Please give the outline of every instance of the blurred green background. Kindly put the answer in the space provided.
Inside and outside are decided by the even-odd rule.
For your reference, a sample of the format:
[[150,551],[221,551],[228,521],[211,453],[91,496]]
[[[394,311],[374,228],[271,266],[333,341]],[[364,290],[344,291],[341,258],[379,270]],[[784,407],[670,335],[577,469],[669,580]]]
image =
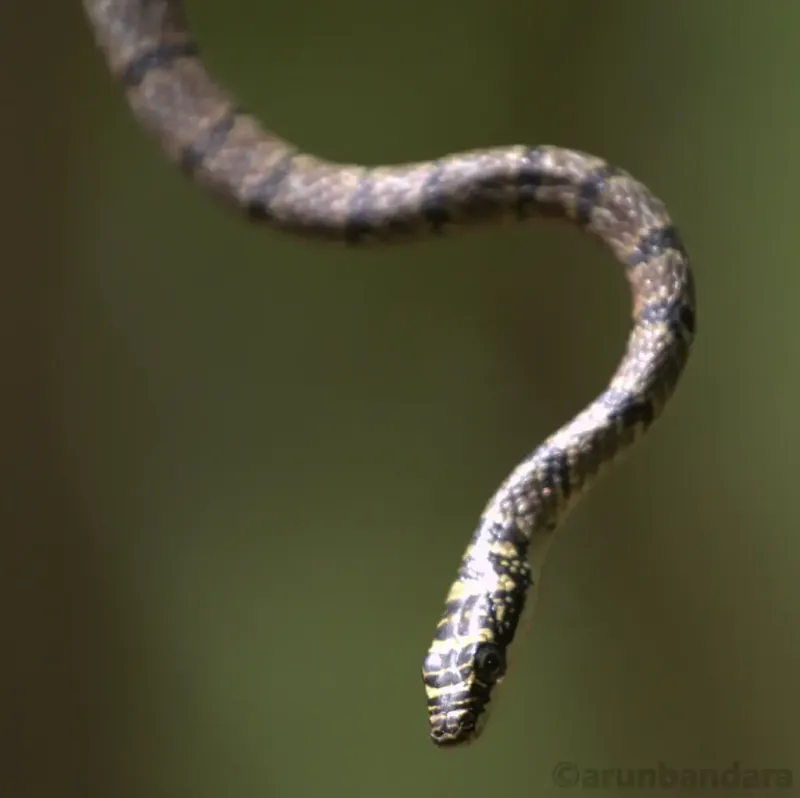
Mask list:
[[290,240],[248,225],[187,182],[134,123],[97,50],[77,0],[6,1],[0,8],[5,288],[0,293],[3,398],[0,584],[4,796],[202,797],[563,795],[550,776],[559,760],[587,768],[731,766],[800,768],[799,513],[795,492],[800,441],[800,331],[797,327],[800,157],[800,3],[497,0],[493,3],[246,0],[191,0],[188,10],[210,66],[250,109],[281,133],[322,156],[373,163],[423,159],[466,148],[515,143],[554,143],[594,152],[630,170],[667,202],[696,266],[700,334],[685,377],[663,420],[575,511],[548,560],[536,622],[521,644],[485,737],[470,750],[445,753],[429,744],[419,668],[460,556],[486,499],[518,460],[601,389],[623,350],[629,307],[626,285],[609,254],[572,230],[541,223],[386,251],[352,252]]

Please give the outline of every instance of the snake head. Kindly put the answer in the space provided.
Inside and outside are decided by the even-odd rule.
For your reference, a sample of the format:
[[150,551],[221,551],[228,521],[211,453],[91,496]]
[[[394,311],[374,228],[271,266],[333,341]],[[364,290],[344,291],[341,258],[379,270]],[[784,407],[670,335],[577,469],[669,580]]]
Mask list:
[[431,740],[438,746],[449,747],[466,744],[477,738],[482,731],[487,715],[487,709],[494,688],[503,678],[506,668],[505,648],[491,641],[461,643],[457,640],[447,647],[434,646],[426,657],[423,666],[423,679],[427,693],[430,731]]

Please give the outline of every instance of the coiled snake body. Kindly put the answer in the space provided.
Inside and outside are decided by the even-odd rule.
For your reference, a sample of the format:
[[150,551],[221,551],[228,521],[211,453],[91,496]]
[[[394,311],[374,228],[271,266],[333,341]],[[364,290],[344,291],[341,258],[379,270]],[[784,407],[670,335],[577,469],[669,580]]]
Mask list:
[[523,219],[534,215],[564,218],[603,240],[622,264],[633,296],[633,325],[624,356],[605,391],[523,460],[489,500],[464,556],[423,667],[431,737],[438,745],[455,745],[474,739],[482,728],[491,694],[506,672],[507,655],[525,606],[533,607],[540,568],[552,535],[576,500],[585,493],[602,469],[643,434],[670,398],[686,362],[695,331],[694,291],[688,258],[664,205],[629,174],[591,155],[552,146],[523,146],[467,152],[420,163],[377,167],[336,164],[302,153],[240,111],[230,96],[213,81],[201,63],[180,0],[82,0],[98,41],[140,124],[156,134],[169,155],[200,184],[244,211],[249,217],[303,236],[339,240],[351,244],[416,239],[450,229],[509,218]]

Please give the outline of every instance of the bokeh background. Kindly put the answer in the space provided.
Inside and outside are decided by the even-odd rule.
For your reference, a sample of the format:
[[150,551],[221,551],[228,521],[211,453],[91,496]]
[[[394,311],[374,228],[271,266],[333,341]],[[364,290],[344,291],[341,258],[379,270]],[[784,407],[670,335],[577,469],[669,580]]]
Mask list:
[[465,148],[512,143],[556,143],[597,153],[630,170],[668,202],[697,268],[699,337],[688,370],[663,420],[576,510],[549,557],[535,625],[519,646],[485,737],[469,751],[441,752],[429,744],[419,667],[464,546],[486,499],[519,458],[600,390],[623,350],[629,306],[626,285],[607,253],[570,229],[541,223],[382,252],[352,252],[290,240],[250,226],[187,182],[134,123],[93,42],[78,0],[0,3],[3,274],[0,308],[3,389],[0,457],[1,795],[110,797],[564,795],[550,773],[563,760],[583,768],[791,768],[800,782],[798,459],[800,435],[799,245],[800,185],[799,3],[534,0],[369,2],[365,0],[192,0],[188,10],[210,66],[244,104],[284,135],[321,155],[373,163],[422,159]]

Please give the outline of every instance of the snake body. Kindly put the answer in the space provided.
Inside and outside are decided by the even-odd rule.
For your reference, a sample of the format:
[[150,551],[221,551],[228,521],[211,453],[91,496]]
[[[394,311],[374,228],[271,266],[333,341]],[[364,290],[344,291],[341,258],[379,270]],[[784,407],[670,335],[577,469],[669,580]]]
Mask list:
[[96,38],[140,123],[158,137],[166,151],[194,180],[256,220],[299,235],[356,244],[411,240],[481,223],[538,216],[565,219],[602,239],[622,265],[633,297],[633,323],[624,355],[604,392],[524,459],[503,483],[486,506],[464,556],[423,666],[431,738],[436,745],[457,745],[474,739],[483,727],[493,690],[506,674],[507,654],[525,609],[533,608],[541,565],[555,529],[604,468],[642,436],[664,407],[684,369],[695,331],[695,298],[688,256],[663,203],[626,172],[588,154],[552,146],[520,146],[464,152],[421,163],[374,167],[333,163],[301,152],[245,114],[203,68],[180,0],[82,0]]

